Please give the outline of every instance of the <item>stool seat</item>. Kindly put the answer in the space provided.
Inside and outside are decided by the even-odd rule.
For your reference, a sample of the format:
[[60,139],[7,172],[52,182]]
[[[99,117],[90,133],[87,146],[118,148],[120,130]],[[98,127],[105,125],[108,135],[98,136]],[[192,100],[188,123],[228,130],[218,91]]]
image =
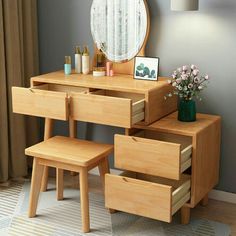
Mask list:
[[113,149],[113,145],[96,143],[94,142],[59,136],[54,137],[40,143],[30,147],[25,150],[25,154],[29,156],[36,157],[43,159],[60,162],[67,164],[71,164],[76,165],[83,167],[87,167],[95,163],[105,156],[107,156],[111,153]]

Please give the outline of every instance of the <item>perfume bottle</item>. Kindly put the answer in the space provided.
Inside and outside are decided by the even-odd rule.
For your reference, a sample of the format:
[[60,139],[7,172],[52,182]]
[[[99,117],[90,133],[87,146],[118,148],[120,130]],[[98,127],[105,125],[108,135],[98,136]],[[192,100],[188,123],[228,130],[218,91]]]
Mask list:
[[71,67],[71,57],[69,56],[65,56],[65,58],[64,71],[65,75],[70,75],[71,73],[72,68]]
[[80,73],[82,72],[82,54],[79,46],[76,46],[75,51],[75,73],[81,74]]
[[82,56],[82,73],[85,74],[89,74],[90,68],[90,58],[89,53],[88,46],[85,46],[84,49]]

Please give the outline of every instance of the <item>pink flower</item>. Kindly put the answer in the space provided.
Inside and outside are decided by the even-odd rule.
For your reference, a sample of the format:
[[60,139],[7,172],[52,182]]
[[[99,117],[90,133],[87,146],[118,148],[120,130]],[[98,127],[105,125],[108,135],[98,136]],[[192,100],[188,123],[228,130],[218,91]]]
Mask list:
[[209,80],[210,79],[208,74],[207,76],[206,74],[205,79],[205,80]]
[[193,88],[193,84],[190,83],[188,86],[189,89]]
[[197,76],[199,74],[199,70],[195,69],[196,70],[192,70],[194,71],[192,72],[194,76]]
[[203,86],[199,86],[198,88],[199,90],[203,90]]
[[182,72],[182,68],[181,67],[177,69],[179,70],[177,71]]
[[173,79],[176,79],[177,76],[174,74],[172,76]]
[[200,80],[197,76],[195,79],[194,77],[194,83],[196,83],[196,84],[200,82]]
[[182,80],[187,80],[188,76],[189,75],[184,74],[181,76]]
[[191,69],[194,70],[198,68],[194,65],[191,65]]
[[181,80],[183,79],[180,78],[176,79],[177,84],[178,83],[181,83],[183,81]]
[[189,70],[188,69],[188,66],[186,65],[184,66],[183,66],[182,70],[185,71]]

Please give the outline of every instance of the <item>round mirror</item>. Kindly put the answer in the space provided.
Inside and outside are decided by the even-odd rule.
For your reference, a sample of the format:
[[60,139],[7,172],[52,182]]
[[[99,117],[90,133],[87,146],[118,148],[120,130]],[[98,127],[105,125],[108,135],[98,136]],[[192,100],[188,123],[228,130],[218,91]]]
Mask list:
[[101,49],[109,60],[115,62],[126,62],[134,58],[140,51],[145,41],[148,29],[148,12],[146,4],[143,0],[93,0],[91,11],[91,28],[92,34],[94,41],[99,49]]

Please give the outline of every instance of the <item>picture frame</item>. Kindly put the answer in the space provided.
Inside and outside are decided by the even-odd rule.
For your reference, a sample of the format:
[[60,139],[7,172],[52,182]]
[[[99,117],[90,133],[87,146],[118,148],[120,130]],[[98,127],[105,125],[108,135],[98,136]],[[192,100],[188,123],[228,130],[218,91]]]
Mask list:
[[137,56],[136,58],[135,56],[134,74],[134,79],[143,80],[158,81],[159,72],[159,68],[160,58],[158,57],[147,57]]

